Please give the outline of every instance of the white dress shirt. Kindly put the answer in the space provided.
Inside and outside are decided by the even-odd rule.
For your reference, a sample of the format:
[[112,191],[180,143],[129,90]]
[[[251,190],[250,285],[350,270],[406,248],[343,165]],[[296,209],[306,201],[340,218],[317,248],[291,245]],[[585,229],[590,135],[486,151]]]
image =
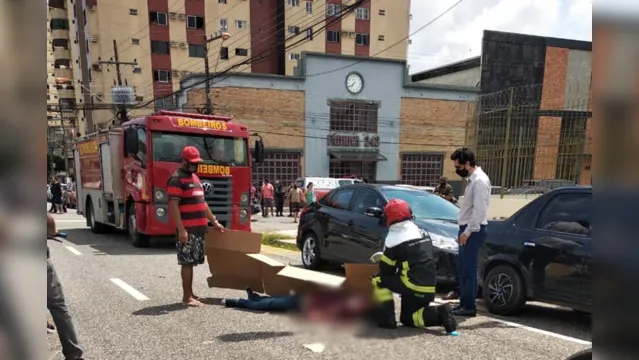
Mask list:
[[488,212],[491,193],[491,183],[489,177],[480,167],[476,167],[474,172],[469,176],[467,185],[464,194],[464,199],[461,205],[458,217],[458,225],[467,225],[464,233],[470,236],[472,232],[478,232],[480,229],[480,225],[486,225],[488,220]]

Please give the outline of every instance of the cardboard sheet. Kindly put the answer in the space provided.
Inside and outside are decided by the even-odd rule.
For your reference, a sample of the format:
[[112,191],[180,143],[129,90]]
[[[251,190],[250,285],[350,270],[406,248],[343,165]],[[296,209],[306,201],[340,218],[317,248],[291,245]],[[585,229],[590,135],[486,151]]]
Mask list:
[[215,287],[242,290],[249,286],[255,291],[263,292],[264,288],[261,277],[261,271],[259,263],[248,257],[247,254],[259,254],[261,250],[261,243],[262,235],[258,233],[239,231],[227,229],[223,234],[213,228],[209,228],[206,240],[205,249],[206,256],[211,276],[207,280],[209,287]]
[[365,293],[372,292],[371,277],[378,272],[379,268],[377,264],[344,264],[346,279],[344,286],[347,289],[361,293]]
[[302,293],[316,290],[322,287],[336,289],[341,288],[345,281],[344,277],[326,274],[320,272],[303,269],[291,266],[287,266],[278,272],[278,276],[285,278],[289,283],[290,288],[297,293]]
[[264,288],[263,292],[271,296],[288,295],[292,290],[289,282],[286,278],[277,276],[279,271],[286,267],[286,265],[263,254],[247,254],[247,258],[254,262],[259,268],[260,277]]

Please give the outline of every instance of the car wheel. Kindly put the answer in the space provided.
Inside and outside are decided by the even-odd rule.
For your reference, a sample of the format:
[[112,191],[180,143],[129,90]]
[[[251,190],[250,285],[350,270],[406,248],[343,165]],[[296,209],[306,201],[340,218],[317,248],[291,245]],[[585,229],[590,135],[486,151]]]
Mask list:
[[488,310],[492,313],[500,315],[513,315],[522,310],[527,299],[524,281],[519,273],[511,265],[501,265],[492,269],[485,278],[483,284],[483,298]]
[[103,224],[96,221],[95,213],[94,209],[90,200],[87,203],[87,224],[90,228],[92,232],[96,234],[100,234],[106,232],[108,228],[107,226]]
[[303,235],[301,254],[302,261],[304,268],[311,270],[317,270],[321,267],[323,263],[320,256],[319,247],[319,243],[316,236],[313,232],[308,232]]
[[127,220],[127,229],[133,245],[136,247],[149,247],[150,239],[147,235],[139,233],[137,227],[137,219],[134,208],[134,205],[131,205],[129,208]]

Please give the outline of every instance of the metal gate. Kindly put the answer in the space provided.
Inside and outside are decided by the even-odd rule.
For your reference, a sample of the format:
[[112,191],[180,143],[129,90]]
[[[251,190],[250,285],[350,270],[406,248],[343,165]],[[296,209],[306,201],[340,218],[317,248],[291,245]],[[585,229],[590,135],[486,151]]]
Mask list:
[[437,186],[439,180],[443,173],[443,155],[431,154],[402,154],[401,163],[401,183],[416,186]]
[[271,182],[279,180],[284,184],[289,184],[295,181],[297,178],[301,176],[301,153],[293,152],[266,152],[264,156],[264,160],[262,164],[256,164],[253,166],[252,177],[253,182],[258,182],[267,179]]

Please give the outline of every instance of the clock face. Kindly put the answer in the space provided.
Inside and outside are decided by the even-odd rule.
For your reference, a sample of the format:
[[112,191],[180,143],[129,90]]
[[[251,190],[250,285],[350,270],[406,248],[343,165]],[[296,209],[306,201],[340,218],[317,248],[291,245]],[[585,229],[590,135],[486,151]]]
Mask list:
[[347,88],[350,93],[356,94],[362,91],[363,87],[363,81],[362,77],[358,74],[354,73],[352,73],[347,76],[346,83]]

